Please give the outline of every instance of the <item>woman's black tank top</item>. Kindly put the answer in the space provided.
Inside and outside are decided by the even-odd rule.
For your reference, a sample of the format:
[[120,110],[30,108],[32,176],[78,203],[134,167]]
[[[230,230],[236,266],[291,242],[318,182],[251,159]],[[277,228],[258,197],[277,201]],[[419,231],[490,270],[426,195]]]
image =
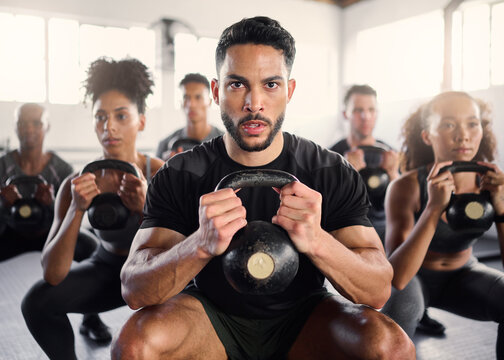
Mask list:
[[[447,223],[440,219],[437,225],[435,233],[429,246],[429,250],[431,251],[443,253],[453,253],[462,251],[472,246],[484,232],[477,231],[468,233],[459,233],[454,231]],[[428,199],[427,182],[428,171],[426,166],[421,166],[418,170],[417,180],[419,185],[421,206],[420,211],[414,214],[416,222],[425,208]]]

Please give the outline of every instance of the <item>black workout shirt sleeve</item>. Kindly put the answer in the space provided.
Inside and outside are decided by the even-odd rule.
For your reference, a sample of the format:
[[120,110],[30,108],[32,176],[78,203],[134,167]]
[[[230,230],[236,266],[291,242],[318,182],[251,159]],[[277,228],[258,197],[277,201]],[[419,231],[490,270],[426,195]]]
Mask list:
[[[187,211],[186,206],[194,195],[194,191],[189,190],[185,185],[190,182],[183,179],[189,174],[175,171],[165,165],[154,177],[148,188],[144,210],[144,218],[140,228],[159,227],[169,228],[186,236],[191,235],[187,222],[182,220],[186,217],[182,215]],[[174,190],[185,195],[186,196],[177,196]]]

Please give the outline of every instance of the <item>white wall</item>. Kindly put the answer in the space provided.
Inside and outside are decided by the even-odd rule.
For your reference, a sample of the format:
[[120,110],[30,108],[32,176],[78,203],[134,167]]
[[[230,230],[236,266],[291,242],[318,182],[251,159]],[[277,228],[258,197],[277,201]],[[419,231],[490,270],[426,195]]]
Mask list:
[[[357,36],[360,31],[423,14],[442,9],[448,4],[450,0],[424,0],[420,1],[408,0],[371,0],[358,3],[346,9],[342,16],[342,71],[341,78],[343,87],[350,85],[357,77],[355,73],[357,70],[355,64],[357,41]],[[379,102],[379,116],[375,132],[376,136],[388,142],[396,148],[400,148],[400,129],[404,120],[423,103],[429,99],[423,98],[392,102]],[[504,86],[495,86],[488,89],[470,93],[474,96],[479,97],[493,105],[494,118],[494,130],[498,138],[498,144],[504,143],[504,124],[502,120],[504,116]],[[504,168],[504,149],[501,145],[499,164]],[[348,127],[341,118],[339,123],[343,130]]]
[[[0,10],[47,17],[54,16],[70,17],[82,22],[113,26],[148,26],[163,17],[178,19],[193,26],[200,36],[218,37],[224,28],[245,17],[260,15],[266,15],[276,19],[293,35],[297,43],[316,44],[326,46],[339,55],[341,10],[336,6],[317,2],[297,0],[257,0],[253,1],[237,0],[186,0],[182,1],[168,0],[106,0],[1,0]],[[46,145],[50,148],[74,147],[79,148],[99,148],[92,130],[90,107],[47,104],[51,117],[52,130],[47,137]],[[163,108],[148,110],[147,114],[148,122],[147,127],[139,140],[139,147],[149,150],[155,149],[159,140],[175,129],[184,125],[183,115],[180,109],[173,107],[173,75],[164,73],[163,78]],[[285,125],[285,129],[319,142],[323,145],[329,145],[337,126],[334,116],[298,116],[288,110]],[[0,102],[0,116],[1,126],[0,141],[6,137],[10,138],[11,148],[18,145],[14,132],[12,113],[19,104],[8,102]],[[215,109],[211,115],[211,122],[221,126],[219,114]],[[298,83],[298,88],[309,92],[310,83]],[[338,72],[335,71],[330,81],[339,83]],[[70,159],[76,164],[81,160]],[[335,68],[339,68],[337,57]],[[296,99],[299,103],[303,99]]]

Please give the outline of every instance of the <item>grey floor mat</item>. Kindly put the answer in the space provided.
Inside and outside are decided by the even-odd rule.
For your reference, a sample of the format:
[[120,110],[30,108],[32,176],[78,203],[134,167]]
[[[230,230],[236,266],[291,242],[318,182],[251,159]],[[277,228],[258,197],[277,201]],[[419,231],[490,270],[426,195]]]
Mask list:
[[[0,263],[0,315],[0,360],[30,360],[47,359],[31,336],[25,325],[19,306],[21,299],[34,282],[41,278],[40,253],[33,252],[22,255],[4,262]],[[417,349],[418,359],[425,360],[495,359],[495,346],[497,327],[495,323],[473,321],[436,309],[430,309],[429,312],[432,317],[442,322],[447,328],[446,336],[442,338],[430,337],[418,334],[414,338]],[[69,314],[74,329],[78,359],[84,360],[95,360],[110,359],[109,346],[99,346],[85,340],[78,332],[81,316],[77,314]],[[128,317],[133,313],[128,307],[123,307],[100,315],[107,325],[111,327],[113,332],[117,332]],[[503,269],[499,261],[490,261],[490,265],[497,268]]]

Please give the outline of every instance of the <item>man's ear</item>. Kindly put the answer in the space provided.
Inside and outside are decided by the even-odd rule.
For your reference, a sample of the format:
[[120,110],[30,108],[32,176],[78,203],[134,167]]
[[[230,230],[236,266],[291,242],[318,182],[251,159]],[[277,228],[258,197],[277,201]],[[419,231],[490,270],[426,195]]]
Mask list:
[[220,105],[219,102],[219,85],[218,80],[214,78],[211,82],[211,88],[213,99],[216,105]]
[[423,141],[426,145],[431,146],[432,146],[432,143],[430,137],[430,133],[428,131],[424,130],[422,130],[421,135]]
[[342,111],[342,115],[345,120],[348,120],[348,117],[346,113],[346,109]]
[[288,101],[289,103],[294,92],[296,85],[296,80],[294,79],[289,79],[288,82]]

